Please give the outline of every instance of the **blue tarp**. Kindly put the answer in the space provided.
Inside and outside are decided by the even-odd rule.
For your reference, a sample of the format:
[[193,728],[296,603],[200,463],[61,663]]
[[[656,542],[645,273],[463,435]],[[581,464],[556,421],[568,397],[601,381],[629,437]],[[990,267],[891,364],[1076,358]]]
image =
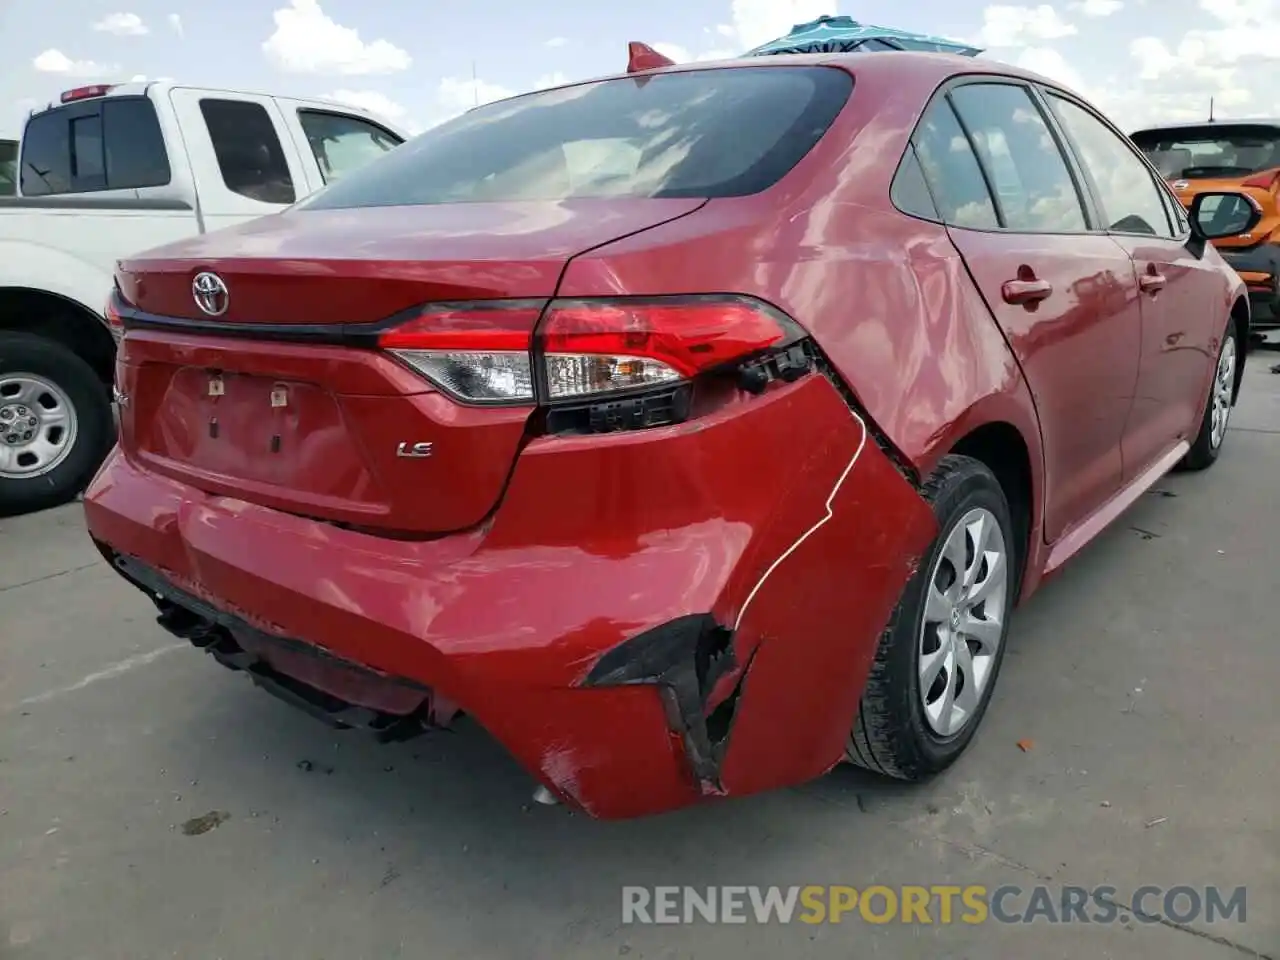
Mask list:
[[745,56],[765,56],[782,54],[831,53],[896,49],[905,50],[949,53],[976,57],[982,50],[953,40],[878,26],[859,23],[846,16],[823,16],[813,21],[794,26],[789,34],[749,51]]

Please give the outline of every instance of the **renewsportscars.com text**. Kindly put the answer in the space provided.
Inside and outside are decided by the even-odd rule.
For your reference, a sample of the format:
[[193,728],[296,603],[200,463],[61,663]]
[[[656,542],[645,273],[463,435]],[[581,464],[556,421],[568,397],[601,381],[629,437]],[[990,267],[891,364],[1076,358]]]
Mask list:
[[675,886],[627,886],[622,888],[622,919],[625,924],[749,923],[764,924],[862,922],[876,924],[1056,924],[1162,923],[1243,923],[1246,919],[1246,887],[1224,888],[1213,886],[1141,886],[1127,899],[1111,886],[1003,886],[992,889],[982,885],[920,885],[856,887],[839,885],[782,886],[727,886],[698,888]]

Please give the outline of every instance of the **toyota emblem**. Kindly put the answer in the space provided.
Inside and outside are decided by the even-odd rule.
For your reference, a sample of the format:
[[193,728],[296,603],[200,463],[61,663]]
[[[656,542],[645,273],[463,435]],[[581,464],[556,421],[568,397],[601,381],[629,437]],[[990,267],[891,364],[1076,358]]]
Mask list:
[[194,301],[201,311],[210,316],[220,316],[225,313],[229,305],[229,292],[225,283],[219,276],[210,272],[201,272],[194,277],[192,284],[192,292]]

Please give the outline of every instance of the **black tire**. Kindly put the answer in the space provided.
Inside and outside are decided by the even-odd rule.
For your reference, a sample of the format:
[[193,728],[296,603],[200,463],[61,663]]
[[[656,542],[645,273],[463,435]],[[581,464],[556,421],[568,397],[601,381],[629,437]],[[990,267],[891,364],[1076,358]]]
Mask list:
[[77,428],[71,450],[61,462],[49,472],[29,477],[0,477],[0,515],[15,515],[66,503],[84,490],[108,452],[115,437],[108,390],[88,364],[59,343],[27,333],[0,332],[0,382],[6,374],[27,373],[42,377],[60,389],[74,410]]
[[[919,781],[945,770],[963,753],[980,725],[997,682],[1006,646],[1009,620],[1018,586],[1023,545],[1017,538],[1005,494],[992,472],[981,462],[964,456],[948,455],[925,485],[923,494],[934,510],[940,533],[907,586],[881,639],[848,744],[847,756],[855,765],[900,780]],[[940,736],[929,726],[919,691],[918,654],[924,622],[926,587],[942,567],[938,564],[949,534],[970,510],[983,507],[994,516],[1005,541],[1008,568],[998,648],[992,657],[988,681],[966,725],[949,737]]]
[[[1233,323],[1229,320],[1214,365],[1214,373],[1205,396],[1205,404],[1198,433],[1188,452],[1176,466],[1177,470],[1184,472],[1199,471],[1207,469],[1217,462],[1227,435],[1225,427],[1219,441],[1214,444],[1212,419],[1213,409],[1213,398],[1224,353],[1230,348],[1234,350],[1235,365],[1243,362],[1244,344],[1240,343]],[[1233,365],[1232,377],[1237,371]]]

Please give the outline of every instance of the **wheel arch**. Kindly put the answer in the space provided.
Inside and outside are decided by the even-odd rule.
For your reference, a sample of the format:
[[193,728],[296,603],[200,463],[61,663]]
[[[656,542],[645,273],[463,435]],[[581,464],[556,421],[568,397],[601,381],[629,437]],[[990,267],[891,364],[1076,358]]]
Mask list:
[[1017,592],[1021,589],[1033,553],[1034,539],[1038,526],[1035,520],[1039,510],[1039,501],[1031,449],[1019,428],[1007,420],[989,420],[971,428],[951,445],[948,453],[969,457],[982,463],[990,470],[1003,489],[1016,530],[1018,549]]
[[114,375],[115,343],[101,316],[81,303],[62,295],[35,288],[15,286],[0,287],[0,330],[34,334],[57,342],[85,361],[105,384],[111,384]]
[[1251,310],[1247,296],[1238,295],[1233,302],[1230,312],[1230,316],[1234,333],[1237,341],[1236,346],[1238,359],[1234,376],[1233,403],[1237,401],[1243,381],[1246,353],[1248,348],[1251,322]]

